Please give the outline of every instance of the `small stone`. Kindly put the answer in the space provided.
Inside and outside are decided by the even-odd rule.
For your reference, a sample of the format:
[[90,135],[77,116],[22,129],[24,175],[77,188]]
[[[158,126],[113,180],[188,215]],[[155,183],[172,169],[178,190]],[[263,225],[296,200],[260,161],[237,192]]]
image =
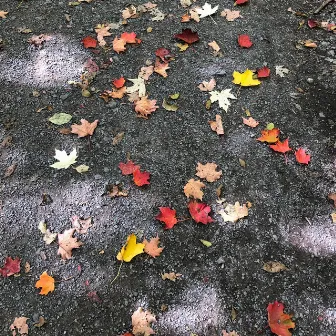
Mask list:
[[325,116],[323,112],[320,112],[319,115],[321,118],[325,118]]
[[311,77],[307,78],[307,82],[310,83],[310,84],[314,82],[313,78],[309,78]]
[[71,95],[68,93],[64,94],[63,93],[60,97],[61,100],[65,100]]
[[115,55],[115,56],[112,57],[112,60],[116,62],[120,61],[119,60],[119,57]]

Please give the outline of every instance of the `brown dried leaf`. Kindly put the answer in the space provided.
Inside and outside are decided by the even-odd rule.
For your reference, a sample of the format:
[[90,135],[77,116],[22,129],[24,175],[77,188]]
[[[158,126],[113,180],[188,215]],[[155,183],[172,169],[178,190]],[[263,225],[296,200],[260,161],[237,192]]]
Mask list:
[[115,136],[113,137],[112,144],[114,146],[118,145],[122,140],[124,138],[125,132],[121,132],[119,133]]
[[184,192],[187,197],[193,197],[196,199],[202,200],[202,198],[204,194],[201,188],[205,187],[205,184],[198,180],[190,179],[184,187]]
[[166,273],[162,274],[162,278],[163,280],[168,279],[174,282],[177,280],[175,279],[179,279],[180,275],[181,276],[183,275],[178,273],[172,272],[168,273]]
[[17,164],[15,163],[13,164],[7,168],[5,172],[4,177],[8,177],[12,175],[14,172],[17,166]]
[[334,206],[336,207],[336,193],[332,193],[328,195],[328,198],[334,202]]
[[26,261],[25,266],[24,270],[25,268],[25,273],[29,273],[31,269],[31,267],[29,263],[27,262]]
[[34,326],[39,328],[43,326],[46,322],[47,321],[43,318],[45,317],[40,316],[38,322],[34,324]]
[[215,88],[216,84],[216,82],[214,78],[211,78],[210,82],[204,81],[197,87],[202,91],[211,91]]
[[84,137],[88,135],[90,135],[92,136],[95,129],[96,129],[98,122],[98,120],[93,121],[95,122],[90,123],[86,120],[85,119],[81,119],[81,125],[75,124],[71,125],[71,133],[77,134],[79,138],[80,137]]
[[222,171],[216,171],[217,167],[218,167],[217,164],[213,163],[207,163],[204,165],[199,162],[198,163],[196,170],[197,170],[196,176],[201,177],[199,178],[204,178],[209,182],[213,182],[217,180],[221,177],[222,173]]
[[160,106],[155,105],[157,101],[155,100],[149,100],[146,95],[145,97],[141,97],[141,99],[135,102],[135,110],[138,114],[138,116],[147,119],[150,114],[156,110]]
[[289,270],[285,265],[279,262],[275,261],[270,261],[265,263],[264,264],[262,268],[262,269],[270,273],[275,273],[280,272],[285,270]]
[[211,129],[219,135],[224,135],[224,131],[222,121],[222,119],[220,115],[216,115],[216,119],[215,121],[211,121],[207,122],[210,124]]
[[112,35],[111,34],[109,31],[110,27],[109,25],[105,26],[104,24],[102,25],[99,24],[95,29],[95,31],[97,35],[97,39],[98,41],[100,46],[105,46],[106,44],[106,40],[105,42],[104,37]]
[[[207,44],[216,52],[219,52],[221,48],[219,46],[216,41],[213,41]],[[212,91],[211,89],[210,91]]]

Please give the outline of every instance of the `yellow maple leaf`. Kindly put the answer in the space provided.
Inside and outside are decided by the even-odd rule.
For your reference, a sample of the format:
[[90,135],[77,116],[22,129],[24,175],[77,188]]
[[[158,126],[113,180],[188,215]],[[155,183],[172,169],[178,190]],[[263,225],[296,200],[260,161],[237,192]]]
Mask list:
[[261,83],[259,80],[255,79],[253,79],[254,72],[248,69],[246,71],[242,73],[235,71],[233,73],[233,79],[234,77],[233,83],[243,86],[253,86],[260,85]]
[[132,234],[127,237],[127,239],[126,244],[122,247],[121,251],[118,253],[117,258],[119,260],[127,262],[130,262],[133,258],[134,257],[139,254],[144,253],[144,250],[145,244],[136,242],[136,234]]

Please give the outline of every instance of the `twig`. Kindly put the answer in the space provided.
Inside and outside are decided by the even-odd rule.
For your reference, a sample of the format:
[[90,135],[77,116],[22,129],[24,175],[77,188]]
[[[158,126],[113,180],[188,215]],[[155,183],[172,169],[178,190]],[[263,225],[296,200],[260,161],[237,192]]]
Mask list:
[[325,0],[314,12],[314,14],[317,14],[329,4],[335,0]]
[[191,217],[187,218],[181,219],[178,219],[178,222],[181,222],[186,221],[191,219]]
[[210,17],[215,24],[217,25],[217,23],[212,17],[211,15]]
[[111,286],[113,284],[115,280],[119,277],[121,268],[123,264],[123,261],[122,261],[119,267],[117,274],[113,280],[112,279]]

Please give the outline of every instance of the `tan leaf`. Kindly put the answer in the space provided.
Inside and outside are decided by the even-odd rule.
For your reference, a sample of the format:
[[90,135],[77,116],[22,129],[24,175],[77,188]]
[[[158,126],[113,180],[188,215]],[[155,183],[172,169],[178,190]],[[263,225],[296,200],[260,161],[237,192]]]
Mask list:
[[71,125],[71,133],[77,134],[79,138],[80,137],[84,137],[88,135],[90,135],[92,136],[95,129],[96,129],[98,122],[98,120],[93,121],[95,122],[90,123],[86,120],[85,119],[81,119],[81,125],[75,124]]
[[113,50],[117,52],[119,55],[119,53],[124,51],[126,50],[125,45],[126,45],[126,41],[125,40],[121,38],[115,37],[115,39],[113,41]]
[[25,264],[25,273],[29,273],[31,269],[31,267],[29,263],[27,261]]
[[135,6],[133,5],[131,5],[129,6],[122,11],[122,15],[123,19],[133,18],[137,16],[137,11]]
[[97,39],[99,43],[100,46],[105,46],[106,44],[106,40],[105,42],[104,37],[109,36],[112,34],[109,32],[110,26],[100,25],[99,23],[95,29],[95,31],[97,35]]
[[224,222],[230,221],[234,223],[238,221],[238,220],[247,216],[248,216],[248,209],[246,205],[246,204],[241,205],[239,204],[241,203],[237,202],[233,205],[229,203],[224,210],[220,210],[218,213],[223,217]]
[[181,276],[183,275],[181,274],[173,272],[169,272],[171,273],[166,273],[162,274],[162,278],[163,280],[168,279],[174,282]]
[[0,144],[0,149],[2,149],[8,147],[12,144],[12,136],[6,136]]
[[196,176],[201,177],[199,178],[204,178],[209,182],[213,182],[217,180],[221,177],[222,173],[222,171],[216,171],[217,167],[218,167],[217,164],[213,163],[207,163],[204,165],[199,162],[198,163],[196,170],[197,170]]
[[224,11],[222,11],[220,15],[223,17],[226,17],[226,20],[229,21],[233,21],[237,18],[241,17],[240,15],[240,11],[232,11],[229,9],[224,9]]
[[109,93],[109,96],[115,99],[119,99],[123,98],[123,97],[126,92],[127,88],[124,86],[119,89],[113,89],[113,91]]
[[190,18],[197,22],[200,22],[200,18],[198,13],[197,13],[196,9],[192,9],[188,12],[190,13]]
[[86,219],[80,219],[79,216],[75,215],[71,217],[72,226],[79,234],[83,234],[87,233],[88,229],[92,226],[91,221],[92,223],[92,219],[93,218],[89,217]]
[[63,127],[64,128],[58,129],[59,133],[63,134],[64,135],[72,134],[71,133],[71,129]]
[[[213,49],[213,50],[217,52],[220,51],[221,48],[219,46],[216,41],[213,41],[207,44]],[[211,88],[210,92],[212,90]]]
[[192,0],[180,0],[181,6],[185,8],[186,7],[187,7],[191,6],[192,2]]
[[140,100],[139,93],[137,90],[136,92],[128,93],[128,101],[132,102],[136,102],[136,101]]
[[168,63],[162,63],[157,59],[155,63],[154,72],[155,72],[166,78],[168,75],[166,71],[166,70],[170,68]]
[[190,179],[184,187],[184,192],[187,197],[193,197],[196,199],[202,200],[202,198],[204,194],[201,188],[205,187],[205,184],[198,180]]
[[336,193],[332,193],[328,195],[328,198],[332,200],[334,203],[335,208],[336,206]]
[[336,212],[332,213],[331,214],[332,222],[335,223],[336,223]]
[[202,91],[211,91],[215,88],[216,84],[216,82],[214,78],[211,78],[210,82],[204,81],[197,87]]
[[0,12],[0,18],[6,18],[6,16],[8,13],[9,12],[1,11]]
[[25,317],[16,317],[13,322],[10,326],[10,330],[12,330],[12,332],[13,336],[17,335],[16,334],[16,328],[18,332],[18,333],[22,335],[24,334],[28,334],[28,326],[26,322],[29,319]]
[[270,261],[265,263],[264,264],[262,268],[262,269],[270,273],[276,273],[281,271],[288,270],[288,268],[283,264],[279,262],[275,261]]
[[121,132],[119,133],[115,136],[113,137],[112,144],[114,146],[118,145],[122,140],[124,138],[125,132]]
[[145,311],[140,307],[133,313],[132,318],[133,334],[137,336],[139,335],[148,336],[154,334],[154,330],[150,327],[151,323],[156,322],[155,316],[150,313],[149,311]]
[[72,236],[75,230],[73,227],[72,229],[66,230],[65,230],[63,234],[58,234],[58,238],[59,248],[57,254],[61,255],[62,259],[71,259],[72,255],[72,249],[77,248],[79,248],[83,243],[77,241],[77,238],[73,237]]
[[207,122],[210,124],[211,129],[219,135],[223,135],[224,133],[223,125],[221,116],[220,115],[216,115],[216,119],[215,121],[211,121]]
[[51,40],[51,36],[45,35],[46,34],[42,34],[38,35],[34,35],[30,38],[28,40],[29,43],[34,45],[37,46],[41,47],[44,43],[45,42]]
[[107,191],[107,195],[111,197],[111,198],[118,197],[126,197],[128,196],[128,192],[127,190],[123,190],[120,185],[109,185],[106,187]]
[[243,118],[243,123],[248,126],[254,128],[258,126],[259,124],[260,123],[253,118],[252,117],[246,118],[243,117],[242,120]]
[[143,244],[145,244],[144,251],[146,253],[155,258],[156,257],[160,255],[163,250],[163,248],[160,248],[158,247],[160,239],[159,238],[157,234],[157,237],[153,238],[151,238],[149,242],[145,239],[144,238]]
[[146,80],[149,80],[150,75],[152,74],[154,70],[154,66],[150,65],[152,66],[142,67],[139,73],[139,77],[140,77]]
[[239,162],[242,167],[245,168],[246,167],[246,163],[245,160],[244,160],[240,158],[239,157]]
[[230,332],[229,333],[224,330],[223,329],[222,334],[224,336],[239,336],[237,332],[234,331]]
[[149,100],[146,95],[145,97],[141,97],[141,99],[135,102],[135,110],[138,114],[138,116],[147,119],[150,114],[156,110],[160,106],[155,105],[157,101],[155,100]]
[[7,168],[4,174],[4,177],[8,177],[12,175],[14,172],[17,166],[17,164],[15,163],[13,164]]

